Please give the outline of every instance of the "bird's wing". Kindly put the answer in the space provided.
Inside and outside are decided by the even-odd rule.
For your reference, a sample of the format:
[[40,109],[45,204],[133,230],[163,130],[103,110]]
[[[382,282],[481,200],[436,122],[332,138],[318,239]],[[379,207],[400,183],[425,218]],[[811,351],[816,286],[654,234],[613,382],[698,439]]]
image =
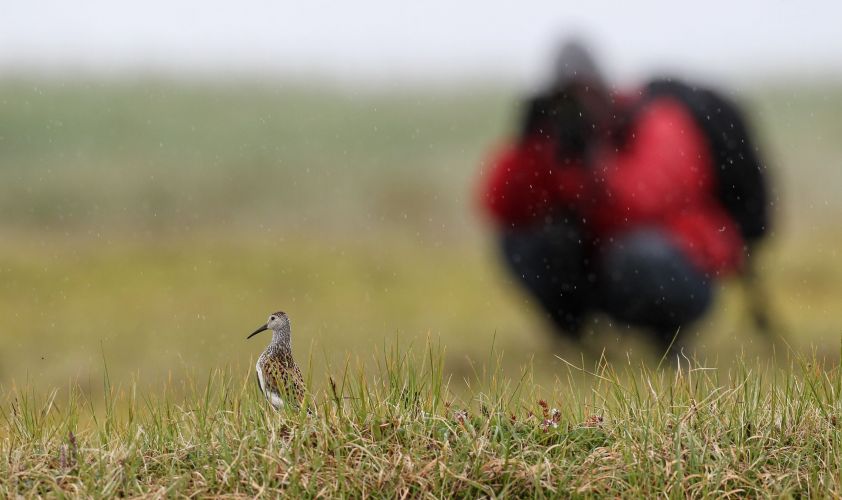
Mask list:
[[256,373],[258,385],[261,392],[275,409],[280,409],[283,405],[283,401],[275,387],[274,379],[272,377],[268,377],[265,369],[265,360],[262,358],[258,360],[256,367]]
[[293,361],[290,370],[289,387],[288,389],[290,392],[299,403],[303,400],[305,386],[302,374],[297,364]]
[[284,398],[291,402],[300,403],[304,395],[304,386],[302,374],[297,366],[290,356],[275,357],[267,358],[263,364],[259,367],[259,371],[263,376],[263,381],[264,393],[271,401],[273,394],[280,400]]
[[276,371],[274,367],[271,359],[267,359],[262,362],[259,362],[256,370],[261,390],[264,395],[269,402],[275,409],[279,409],[283,406],[284,402],[278,389],[277,376],[275,375]]

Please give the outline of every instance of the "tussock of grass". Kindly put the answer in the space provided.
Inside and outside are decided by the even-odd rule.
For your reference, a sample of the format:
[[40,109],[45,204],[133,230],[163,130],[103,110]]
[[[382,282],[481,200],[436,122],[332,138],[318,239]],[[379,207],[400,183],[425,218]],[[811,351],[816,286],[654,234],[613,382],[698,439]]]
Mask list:
[[[268,495],[377,497],[510,495],[525,496],[704,496],[784,495],[821,497],[842,495],[842,436],[839,426],[842,373],[838,367],[827,369],[813,360],[798,359],[784,369],[745,363],[724,372],[685,362],[676,369],[662,370],[629,367],[619,370],[604,362],[590,371],[567,364],[568,378],[545,392],[532,383],[528,370],[518,382],[496,378],[494,364],[471,380],[470,400],[456,399],[443,379],[441,357],[433,350],[421,358],[394,350],[378,356],[373,377],[350,365],[335,371],[325,391],[308,395],[318,414],[290,410],[274,413],[255,390],[252,377],[217,370],[206,381],[188,380],[191,386],[183,400],[175,403],[167,390],[140,395],[135,388],[113,389],[105,380],[106,406],[96,411],[82,392],[42,397],[20,389],[5,394],[0,431],[0,495],[126,496],[147,495]],[[580,382],[583,371],[589,379],[584,390]]]

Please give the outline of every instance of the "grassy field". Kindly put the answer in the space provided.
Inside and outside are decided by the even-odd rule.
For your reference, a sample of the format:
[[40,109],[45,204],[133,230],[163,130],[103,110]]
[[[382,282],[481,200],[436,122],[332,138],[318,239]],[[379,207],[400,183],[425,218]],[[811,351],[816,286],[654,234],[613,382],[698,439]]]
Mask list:
[[[473,189],[488,149],[504,137],[513,114],[514,92],[491,88],[357,90],[272,82],[244,85],[187,84],[161,81],[113,82],[0,80],[0,398],[2,402],[0,494],[33,493],[61,487],[68,495],[99,491],[156,495],[171,483],[177,492],[254,494],[284,486],[331,494],[358,492],[517,493],[537,484],[547,495],[560,492],[645,494],[665,487],[676,497],[683,486],[694,494],[760,493],[765,486],[783,494],[839,493],[837,430],[826,423],[838,413],[839,372],[818,370],[838,364],[842,314],[841,143],[842,86],[742,89],[772,159],[780,194],[775,235],[761,254],[761,268],[779,328],[791,346],[778,351],[799,363],[777,365],[745,316],[739,287],[725,282],[713,311],[694,332],[697,372],[648,371],[659,359],[642,337],[595,317],[588,340],[593,351],[605,349],[611,364],[597,377],[570,368],[558,356],[582,364],[578,349],[551,336],[532,306],[499,269],[493,242],[476,210]],[[278,307],[292,316],[294,349],[323,408],[318,417],[280,419],[265,410],[251,388],[251,368],[266,339],[243,340]],[[421,352],[428,341],[440,346],[434,376],[418,367],[404,374],[383,373],[383,352],[402,345]],[[331,402],[329,378],[345,379],[371,402]],[[536,416],[540,397],[560,409],[561,426],[548,437]],[[395,393],[415,376],[424,419]],[[470,411],[469,425],[454,421],[445,400]],[[490,388],[508,383],[520,387],[511,400]],[[385,469],[410,459],[406,475]],[[348,473],[361,463],[368,472],[356,480]],[[580,446],[576,433],[602,436]],[[583,426],[593,414],[605,417],[598,426]],[[823,365],[803,361],[804,353],[814,353]],[[481,419],[480,402],[494,410]],[[407,428],[399,437],[394,418]],[[531,376],[517,385],[526,366]]]
[[[443,382],[443,362],[435,349],[415,355],[383,350],[375,367],[347,366],[340,370],[332,389],[308,396],[315,414],[287,409],[279,414],[268,408],[249,377],[218,370],[203,379],[185,378],[187,396],[175,398],[168,385],[154,392],[112,388],[105,379],[105,411],[93,412],[84,391],[72,391],[68,397],[17,395],[4,414],[6,430],[0,442],[0,492],[4,497],[47,495],[110,497],[263,496],[385,498],[425,497],[676,497],[835,497],[842,494],[842,430],[842,372],[803,357],[782,368],[742,363],[725,372],[687,363],[674,372],[627,366],[619,371],[604,363],[591,370],[570,365],[563,370],[569,377],[540,392],[526,370],[520,379],[510,383],[488,371],[472,377],[472,399],[458,399]],[[582,392],[582,374],[591,390]]]

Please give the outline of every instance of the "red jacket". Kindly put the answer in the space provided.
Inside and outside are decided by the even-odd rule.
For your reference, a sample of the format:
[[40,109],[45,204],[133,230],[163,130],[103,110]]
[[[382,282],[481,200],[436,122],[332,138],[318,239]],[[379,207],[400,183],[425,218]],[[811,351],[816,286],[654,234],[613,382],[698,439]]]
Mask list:
[[626,145],[620,149],[608,145],[598,148],[590,165],[559,163],[554,144],[539,137],[528,139],[503,150],[491,164],[482,189],[482,199],[485,209],[500,226],[518,228],[542,221],[545,216],[559,208],[565,208],[581,216],[591,234],[603,241],[631,229],[645,226],[662,228],[702,270],[712,274],[723,274],[737,270],[742,263],[744,245],[736,224],[720,204],[715,193],[715,174],[706,138],[682,104],[669,98],[661,98],[646,106],[631,125]]

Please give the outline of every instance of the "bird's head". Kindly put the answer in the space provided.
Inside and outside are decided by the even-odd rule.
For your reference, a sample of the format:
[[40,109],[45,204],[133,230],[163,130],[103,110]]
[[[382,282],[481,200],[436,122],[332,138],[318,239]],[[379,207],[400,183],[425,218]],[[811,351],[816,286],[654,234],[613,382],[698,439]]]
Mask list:
[[286,312],[281,311],[270,314],[270,315],[266,323],[257,329],[246,338],[248,339],[265,330],[272,330],[276,332],[284,330],[289,330],[290,326],[290,322]]

